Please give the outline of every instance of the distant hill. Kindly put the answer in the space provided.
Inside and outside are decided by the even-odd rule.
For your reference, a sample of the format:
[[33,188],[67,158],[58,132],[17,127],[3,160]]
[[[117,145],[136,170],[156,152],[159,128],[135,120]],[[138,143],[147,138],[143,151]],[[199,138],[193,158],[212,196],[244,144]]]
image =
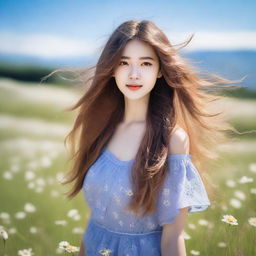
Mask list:
[[242,85],[248,87],[248,89],[256,90],[256,51],[199,51],[195,52],[190,52],[183,55],[192,60],[200,63],[193,64],[200,68],[200,70],[209,72],[217,74],[229,79],[240,79],[247,75]]
[[[196,66],[201,70],[219,75],[229,79],[239,79],[247,75],[247,76],[242,85],[251,90],[256,90],[256,51],[189,51],[181,53],[181,55],[190,60],[191,60],[192,64]],[[50,70],[62,67],[81,67],[95,64],[97,60],[96,56],[87,57],[69,58],[47,59],[18,55],[0,54],[0,76],[11,76],[15,70],[15,69],[11,72],[6,72],[10,66],[31,66],[37,69]]]

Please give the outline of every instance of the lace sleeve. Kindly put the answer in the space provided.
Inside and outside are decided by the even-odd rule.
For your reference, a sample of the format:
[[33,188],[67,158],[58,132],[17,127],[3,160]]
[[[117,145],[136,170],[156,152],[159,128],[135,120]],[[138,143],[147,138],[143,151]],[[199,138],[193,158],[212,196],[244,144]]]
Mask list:
[[209,207],[210,203],[206,190],[198,171],[194,165],[191,159],[191,155],[187,154],[178,154],[174,155],[169,155],[168,157],[169,171],[157,201],[157,213],[159,225],[161,226],[165,224],[173,222],[179,213],[179,209],[189,206],[189,213],[194,212],[202,211]]

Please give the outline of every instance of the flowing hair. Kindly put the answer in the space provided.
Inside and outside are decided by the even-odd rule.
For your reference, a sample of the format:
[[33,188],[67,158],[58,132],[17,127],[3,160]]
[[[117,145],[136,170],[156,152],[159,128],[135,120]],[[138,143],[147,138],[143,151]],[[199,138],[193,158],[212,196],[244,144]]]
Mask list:
[[225,98],[219,94],[218,86],[229,88],[235,88],[240,86],[229,85],[235,81],[228,80],[216,75],[210,74],[205,77],[182,57],[177,52],[191,41],[192,36],[178,48],[171,44],[163,31],[156,26],[153,22],[145,20],[140,21],[134,20],[129,20],[117,27],[109,38],[104,47],[96,65],[79,71],[79,76],[86,89],[79,101],[67,110],[78,110],[72,129],[65,139],[65,145],[70,144],[70,159],[73,165],[67,174],[63,184],[73,183],[72,187],[66,194],[69,199],[73,198],[82,188],[84,179],[90,167],[97,159],[111,138],[124,115],[124,96],[119,90],[112,72],[119,63],[122,52],[129,41],[135,39],[141,40],[151,46],[158,55],[162,77],[158,78],[150,94],[146,122],[146,130],[136,155],[132,169],[131,182],[134,194],[126,208],[137,213],[141,212],[142,215],[151,214],[156,210],[156,198],[162,186],[168,171],[168,150],[170,138],[174,127],[178,125],[184,129],[189,136],[190,146],[189,151],[211,198],[214,185],[207,174],[208,162],[219,157],[216,151],[217,146],[230,140],[227,131],[239,132],[220,116],[222,112],[215,113],[211,102]]

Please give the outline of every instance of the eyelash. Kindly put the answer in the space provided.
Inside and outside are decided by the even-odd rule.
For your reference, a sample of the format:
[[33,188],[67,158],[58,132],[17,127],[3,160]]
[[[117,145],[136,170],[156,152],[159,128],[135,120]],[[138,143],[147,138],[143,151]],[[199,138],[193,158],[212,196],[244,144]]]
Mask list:
[[[149,62],[143,62],[143,64],[145,63],[150,64],[145,66],[151,66],[153,65]],[[121,66],[121,63],[126,63],[127,65],[127,62],[123,61],[121,61],[119,65]]]

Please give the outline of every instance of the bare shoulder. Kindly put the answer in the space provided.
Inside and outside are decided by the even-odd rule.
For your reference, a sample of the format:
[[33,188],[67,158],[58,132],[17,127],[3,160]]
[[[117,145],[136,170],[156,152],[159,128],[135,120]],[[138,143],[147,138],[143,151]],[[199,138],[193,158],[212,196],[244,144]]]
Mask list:
[[189,137],[186,131],[181,127],[177,125],[176,125],[171,134],[169,144],[169,154],[189,154]]

